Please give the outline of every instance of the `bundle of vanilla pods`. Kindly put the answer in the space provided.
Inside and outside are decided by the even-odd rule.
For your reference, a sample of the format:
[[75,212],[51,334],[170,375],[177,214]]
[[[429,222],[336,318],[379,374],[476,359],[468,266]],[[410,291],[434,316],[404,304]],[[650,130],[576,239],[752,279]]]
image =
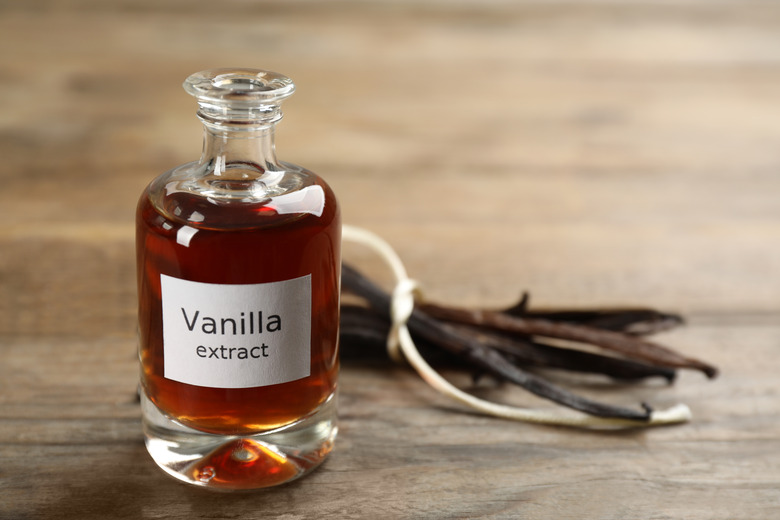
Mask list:
[[[637,420],[649,420],[652,409],[644,403],[636,409],[604,403],[580,396],[550,381],[533,368],[551,368],[579,372],[602,374],[617,381],[629,382],[657,376],[673,383],[677,369],[701,370],[708,378],[716,377],[718,370],[708,363],[682,355],[668,348],[647,340],[646,336],[683,324],[681,316],[644,309],[534,311],[528,308],[528,297],[525,293],[518,304],[503,310],[464,309],[424,303],[416,306],[407,324],[415,343],[429,363],[464,367],[476,376],[486,374],[518,385],[538,396],[593,416]],[[342,271],[342,291],[358,296],[366,305],[341,305],[341,333],[342,357],[346,359],[387,357],[385,346],[390,325],[391,296],[351,266],[344,265]],[[556,339],[567,343],[589,345],[605,353],[553,345]]]

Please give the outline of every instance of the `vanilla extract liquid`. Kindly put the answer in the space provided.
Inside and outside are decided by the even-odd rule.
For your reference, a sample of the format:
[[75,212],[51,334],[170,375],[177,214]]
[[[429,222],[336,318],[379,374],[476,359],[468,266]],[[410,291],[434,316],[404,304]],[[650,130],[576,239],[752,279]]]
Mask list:
[[[338,368],[337,347],[338,325],[338,289],[340,237],[340,222],[332,194],[329,189],[325,193],[323,214],[319,217],[309,213],[281,215],[261,204],[219,207],[198,196],[181,194],[168,198],[165,209],[156,209],[147,195],[141,198],[138,211],[138,251],[140,311],[139,316],[143,387],[153,403],[161,410],[184,424],[202,431],[232,435],[276,428],[292,422],[316,409],[335,390]],[[160,275],[213,284],[256,284],[296,279],[310,274],[312,282],[310,375],[291,382],[251,388],[209,388],[179,382],[165,378]],[[181,316],[184,326],[214,334],[218,341],[211,345],[193,345],[193,355],[218,363],[228,357],[268,355],[268,345],[263,349],[262,338],[285,326],[278,315],[246,308],[244,318],[204,316],[198,309],[184,307]],[[257,344],[243,351],[231,346],[230,340],[243,330],[259,338]],[[204,227],[192,227],[193,222],[183,222],[172,215],[191,215],[196,212],[203,216]],[[183,246],[182,234],[191,235]],[[219,228],[210,230],[209,223]]]

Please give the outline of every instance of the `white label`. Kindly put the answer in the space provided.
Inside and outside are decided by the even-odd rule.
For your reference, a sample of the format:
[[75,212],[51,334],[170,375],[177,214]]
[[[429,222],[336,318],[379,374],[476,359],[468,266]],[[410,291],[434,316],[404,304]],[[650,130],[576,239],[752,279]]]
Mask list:
[[164,376],[169,379],[197,386],[220,388],[247,388],[284,383],[310,376],[311,307],[311,275],[284,281],[259,284],[214,284],[189,281],[161,275],[164,354]]

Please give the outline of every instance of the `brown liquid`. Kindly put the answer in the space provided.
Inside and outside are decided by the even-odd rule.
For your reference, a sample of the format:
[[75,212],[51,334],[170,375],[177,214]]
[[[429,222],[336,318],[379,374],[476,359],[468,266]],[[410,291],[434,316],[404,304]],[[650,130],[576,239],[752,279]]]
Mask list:
[[[340,216],[334,196],[327,185],[321,184],[324,207],[320,216],[303,212],[282,215],[266,204],[234,201],[229,204],[216,203],[196,194],[180,192],[162,197],[162,212],[151,203],[148,190],[142,195],[137,212],[137,235],[140,353],[142,365],[142,384],[150,400],[164,413],[186,425],[205,432],[224,434],[256,433],[294,422],[316,410],[335,390],[338,367],[337,347],[339,314],[340,236]],[[250,284],[288,280],[312,274],[311,372],[309,376],[295,381],[262,387],[232,389],[199,387],[164,378],[163,339],[160,274],[187,280],[209,283]],[[198,229],[186,247],[176,242],[177,232],[184,224]]]

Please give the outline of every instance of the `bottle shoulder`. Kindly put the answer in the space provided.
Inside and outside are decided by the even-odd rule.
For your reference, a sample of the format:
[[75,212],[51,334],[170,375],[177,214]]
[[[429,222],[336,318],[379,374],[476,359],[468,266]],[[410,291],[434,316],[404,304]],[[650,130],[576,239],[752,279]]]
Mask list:
[[290,163],[279,163],[280,168],[266,171],[259,170],[256,165],[229,165],[225,170],[230,175],[211,175],[200,163],[192,162],[172,169],[153,180],[144,191],[139,202],[139,214],[151,210],[168,220],[193,227],[230,230],[265,227],[273,227],[302,219],[320,222],[338,218],[340,213],[336,197],[327,183],[320,177],[311,171]]

